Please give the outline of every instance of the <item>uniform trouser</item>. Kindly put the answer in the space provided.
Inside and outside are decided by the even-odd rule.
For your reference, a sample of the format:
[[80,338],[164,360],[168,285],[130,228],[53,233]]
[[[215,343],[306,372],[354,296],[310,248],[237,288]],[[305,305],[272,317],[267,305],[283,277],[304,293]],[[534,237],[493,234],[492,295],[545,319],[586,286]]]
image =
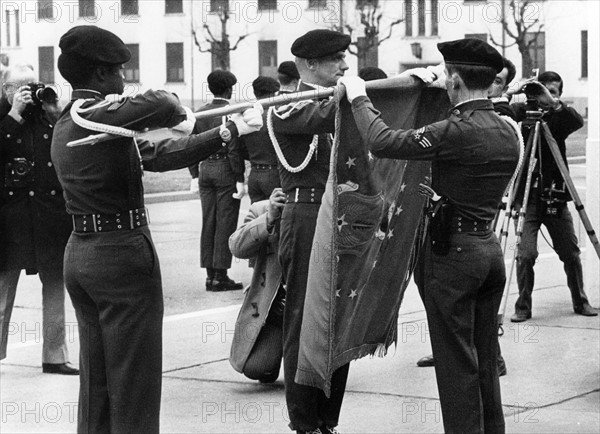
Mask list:
[[[69,361],[65,330],[65,293],[62,267],[39,269],[39,276],[42,283],[42,325],[41,330],[38,325],[22,324],[17,327],[28,333],[32,331],[40,332],[43,338],[42,363],[48,363],[61,364]],[[8,334],[11,327],[10,321],[14,303],[18,281],[20,276],[21,270],[0,271],[0,360],[5,359],[7,352]]]
[[424,273],[423,292],[428,320],[445,433],[503,433],[505,428],[497,366],[497,315],[506,279],[504,261],[500,245],[495,235],[490,233],[476,235],[467,234],[452,235],[450,252],[444,256],[433,254],[428,239],[421,260]]
[[162,366],[162,330],[163,304],[160,268],[148,227],[131,230],[97,233],[72,233],[65,252],[65,282],[73,303],[79,324],[80,344],[80,383],[78,417],[78,433],[159,433]]
[[307,282],[309,262],[319,205],[315,204],[295,203],[285,205],[282,215],[280,231],[279,257],[286,286],[286,302],[284,312],[283,340],[284,375],[286,399],[290,420],[290,427],[295,430],[310,430],[318,428],[324,424],[331,427],[337,426],[348,374],[349,364],[342,366],[333,373],[330,398],[326,397],[323,391],[317,388],[297,384],[294,380],[298,361],[299,344]]
[[527,207],[517,258],[517,279],[519,291],[519,296],[515,304],[515,311],[522,313],[531,313],[532,307],[532,294],[534,286],[534,265],[538,256],[537,243],[537,238],[542,224],[546,226],[554,248],[563,264],[567,279],[567,284],[570,289],[573,307],[578,308],[589,302],[584,290],[583,272],[580,257],[580,252],[571,214],[565,205],[559,215],[555,217],[544,215],[543,210],[538,201],[534,198]]
[[275,167],[271,169],[258,169],[253,167],[250,172],[248,179],[248,192],[251,203],[257,202],[257,201],[269,199],[271,194],[274,189],[281,186],[278,169]]
[[199,184],[202,212],[202,225],[200,243],[200,264],[202,268],[227,269],[231,268],[232,256],[228,244],[229,237],[237,228],[240,200],[232,198],[232,194],[236,192],[236,179],[230,167],[229,159],[205,160],[200,165]]

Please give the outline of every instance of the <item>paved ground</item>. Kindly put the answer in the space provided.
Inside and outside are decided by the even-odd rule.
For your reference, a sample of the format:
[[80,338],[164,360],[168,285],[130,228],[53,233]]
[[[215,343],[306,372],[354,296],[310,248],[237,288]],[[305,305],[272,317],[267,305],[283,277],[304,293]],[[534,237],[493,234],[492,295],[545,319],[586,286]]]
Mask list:
[[[198,200],[173,201],[173,196],[165,203],[153,197],[149,206],[152,230],[162,266],[166,309],[164,324],[164,363],[161,430],[166,433],[288,433],[282,377],[273,385],[261,385],[238,374],[230,366],[227,359],[235,320],[242,297],[241,291],[216,294],[203,291],[204,274],[198,267],[200,204]],[[560,261],[541,240],[541,254],[536,270],[533,319],[519,325],[508,323],[500,342],[508,367],[508,375],[500,379],[508,433],[600,433],[600,319],[575,316],[570,307],[569,294]],[[442,421],[433,368],[418,368],[414,362],[431,351],[424,309],[412,283],[400,310],[398,343],[385,358],[365,358],[352,364],[339,428],[342,433],[422,433],[443,431]],[[41,304],[39,283],[36,276],[23,276],[18,291],[7,358],[0,365],[0,429],[1,433],[75,432],[78,378],[41,374],[41,343],[40,332]],[[78,347],[74,313],[68,304],[68,336],[71,359],[77,363]],[[250,272],[245,262],[235,261],[231,276],[249,283]],[[588,291],[592,304],[598,306],[600,302],[597,285]],[[514,283],[510,293],[508,313],[510,317],[517,291]],[[576,167],[572,174],[577,185],[581,180]],[[585,247],[585,233],[580,227],[580,242]],[[241,209],[248,208],[245,200]]]

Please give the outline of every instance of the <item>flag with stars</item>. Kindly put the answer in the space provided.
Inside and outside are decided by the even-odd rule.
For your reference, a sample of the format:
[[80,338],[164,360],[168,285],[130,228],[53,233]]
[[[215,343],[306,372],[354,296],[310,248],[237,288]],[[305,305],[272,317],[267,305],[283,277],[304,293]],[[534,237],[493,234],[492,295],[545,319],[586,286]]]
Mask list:
[[[319,213],[310,263],[296,378],[297,383],[320,388],[329,396],[331,375],[337,368],[366,355],[384,355],[397,336],[398,311],[413,268],[417,234],[422,218],[425,198],[418,192],[419,183],[423,183],[430,172],[429,162],[380,159],[373,157],[361,139],[349,105],[344,98],[340,105],[338,132],[332,151],[331,170]],[[418,128],[445,118],[449,104],[445,90],[429,88],[424,89],[420,86],[400,89],[370,90],[369,97],[387,125],[394,129]],[[422,134],[422,127],[414,134]]]

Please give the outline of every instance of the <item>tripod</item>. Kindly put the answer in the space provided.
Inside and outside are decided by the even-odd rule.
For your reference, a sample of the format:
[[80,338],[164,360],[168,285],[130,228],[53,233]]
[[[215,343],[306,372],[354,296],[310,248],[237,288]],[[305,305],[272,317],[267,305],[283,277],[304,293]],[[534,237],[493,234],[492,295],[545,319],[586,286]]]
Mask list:
[[530,129],[525,150],[525,155],[529,155],[529,162],[526,173],[521,170],[516,179],[514,187],[510,193],[499,236],[504,254],[506,251],[508,228],[515,206],[517,194],[524,177],[525,179],[525,187],[521,206],[514,216],[517,220],[515,249],[505,287],[500,312],[498,316],[498,325],[502,333],[503,321],[506,311],[510,286],[518,254],[533,177],[538,161],[536,155],[541,146],[541,138],[544,137],[573,201],[590,240],[599,258],[600,258],[600,244],[571,178],[566,165],[562,158],[558,145],[547,124],[542,118],[543,113],[539,110],[528,110],[526,119],[523,123],[523,127]]

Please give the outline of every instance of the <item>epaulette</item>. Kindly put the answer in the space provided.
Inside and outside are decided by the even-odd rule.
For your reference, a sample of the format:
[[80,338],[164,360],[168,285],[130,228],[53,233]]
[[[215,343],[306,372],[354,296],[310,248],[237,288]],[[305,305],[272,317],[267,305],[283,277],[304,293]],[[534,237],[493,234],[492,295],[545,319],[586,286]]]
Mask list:
[[313,102],[310,100],[305,100],[303,101],[299,101],[294,103],[290,103],[276,108],[274,112],[277,117],[281,119],[285,119],[289,117],[295,110],[299,110]]

